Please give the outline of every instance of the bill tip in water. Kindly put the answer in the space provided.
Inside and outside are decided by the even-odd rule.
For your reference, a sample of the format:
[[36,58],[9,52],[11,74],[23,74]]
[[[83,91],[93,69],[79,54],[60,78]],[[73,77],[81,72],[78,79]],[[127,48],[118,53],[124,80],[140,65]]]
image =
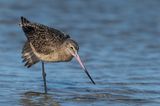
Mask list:
[[92,80],[92,82],[95,86],[97,84]]

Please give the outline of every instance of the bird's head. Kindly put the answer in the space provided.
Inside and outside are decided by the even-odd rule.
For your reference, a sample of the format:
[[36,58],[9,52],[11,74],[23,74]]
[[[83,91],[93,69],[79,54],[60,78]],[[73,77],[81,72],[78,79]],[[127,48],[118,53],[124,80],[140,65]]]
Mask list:
[[79,47],[77,43],[73,40],[69,38],[69,39],[66,40],[64,44],[65,44],[65,46],[67,54],[71,55],[76,58],[76,59],[84,70],[85,72],[88,76],[94,85],[95,83],[89,74],[86,68],[82,62],[80,56],[78,54]]
[[77,43],[76,41],[75,43],[75,41],[71,39],[68,39],[65,41],[65,45],[67,53],[70,54],[75,57],[76,54],[78,54],[79,47]]

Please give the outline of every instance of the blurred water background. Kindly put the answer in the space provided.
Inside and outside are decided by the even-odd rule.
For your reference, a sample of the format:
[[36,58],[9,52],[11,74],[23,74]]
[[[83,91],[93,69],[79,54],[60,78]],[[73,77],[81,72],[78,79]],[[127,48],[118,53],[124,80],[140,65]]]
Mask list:
[[[24,0],[1,0],[0,3],[0,106],[159,106],[160,102],[160,0]],[[96,85],[92,85],[87,77],[74,58],[71,62],[65,63],[54,63],[46,64],[47,80],[49,91],[49,95],[44,95],[39,92],[43,92],[43,82],[41,74],[41,64],[35,64],[32,68],[28,69],[23,66],[21,56],[21,50],[26,38],[19,25],[20,20],[20,16],[23,16],[34,22],[41,23],[59,29],[68,34],[79,43],[80,47],[79,53],[86,65],[90,73],[97,84]]]

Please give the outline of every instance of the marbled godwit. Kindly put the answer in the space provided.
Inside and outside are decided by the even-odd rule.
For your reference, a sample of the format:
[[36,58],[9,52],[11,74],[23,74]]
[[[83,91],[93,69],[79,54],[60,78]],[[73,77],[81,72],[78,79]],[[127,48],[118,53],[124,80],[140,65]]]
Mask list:
[[25,18],[23,17],[21,17],[21,21],[20,25],[22,28],[27,38],[27,40],[23,48],[22,53],[22,58],[24,58],[23,62],[25,62],[25,66],[30,67],[34,64],[38,63],[40,60],[42,63],[42,74],[44,83],[44,87],[45,93],[47,93],[46,76],[44,65],[44,62],[65,62],[70,61],[74,56],[80,64],[83,69],[90,79],[93,84],[95,84],[95,83],[89,74],[87,70],[81,61],[81,60],[78,54],[79,47],[77,43],[73,40],[70,37],[70,36],[56,29],[48,27],[44,25],[35,23],[32,23]]

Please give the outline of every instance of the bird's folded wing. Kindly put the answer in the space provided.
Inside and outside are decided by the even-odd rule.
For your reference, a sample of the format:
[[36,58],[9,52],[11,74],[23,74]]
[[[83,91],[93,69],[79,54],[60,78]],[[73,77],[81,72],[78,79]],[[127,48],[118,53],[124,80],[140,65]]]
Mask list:
[[50,52],[51,50],[51,52],[58,47],[68,38],[71,38],[67,35],[66,35],[58,30],[53,28],[48,27],[44,25],[35,23],[32,23],[26,19],[22,17],[21,20],[20,26],[21,26],[29,42],[32,43],[33,46],[37,52],[42,53],[47,53],[46,51]]

